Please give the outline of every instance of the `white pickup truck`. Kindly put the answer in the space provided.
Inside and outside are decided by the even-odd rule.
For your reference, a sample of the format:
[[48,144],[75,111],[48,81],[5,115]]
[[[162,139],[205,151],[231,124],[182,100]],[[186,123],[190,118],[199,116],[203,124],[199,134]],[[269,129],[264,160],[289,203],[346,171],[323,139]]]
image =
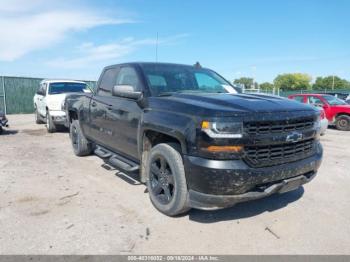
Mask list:
[[62,110],[66,95],[69,93],[84,92],[91,92],[88,88],[85,82],[69,80],[42,80],[40,85],[33,99],[35,112],[35,120],[37,124],[46,123],[47,130],[51,133],[56,131],[56,126],[63,126],[66,120],[66,116],[65,111]]

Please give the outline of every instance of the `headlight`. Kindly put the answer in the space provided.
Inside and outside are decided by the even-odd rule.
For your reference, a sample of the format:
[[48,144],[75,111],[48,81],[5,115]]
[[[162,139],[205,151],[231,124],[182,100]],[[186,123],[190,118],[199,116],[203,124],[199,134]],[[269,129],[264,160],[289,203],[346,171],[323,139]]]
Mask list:
[[213,138],[241,138],[242,136],[243,131],[243,127],[241,122],[215,122],[203,121],[201,126],[203,131],[209,136]]
[[321,119],[320,115],[319,115],[316,120],[314,124],[314,129],[316,129],[316,140],[319,140],[320,139],[321,127]]
[[314,123],[314,128],[318,130],[321,128],[321,119],[320,115],[319,115]]

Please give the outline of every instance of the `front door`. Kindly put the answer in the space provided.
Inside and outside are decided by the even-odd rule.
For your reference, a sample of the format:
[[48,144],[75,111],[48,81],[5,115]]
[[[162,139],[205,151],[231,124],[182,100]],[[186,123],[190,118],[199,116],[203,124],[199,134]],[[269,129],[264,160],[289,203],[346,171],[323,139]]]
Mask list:
[[[141,109],[136,100],[120,97],[112,96],[109,101],[110,106],[107,112],[107,121],[112,131],[112,145],[114,150],[118,152],[122,152],[128,156],[136,160],[139,159],[138,154],[138,145],[137,141],[139,124],[141,115]],[[136,91],[142,91],[142,85],[137,71],[132,66],[125,66],[121,67],[116,80],[116,85],[130,85],[134,87]]]
[[90,103],[90,129],[89,136],[95,140],[99,144],[115,152],[120,153],[135,160],[139,159],[138,154],[138,146],[137,141],[138,127],[141,114],[141,110],[136,100],[114,96],[112,94],[112,88],[116,85],[132,85],[138,90],[142,90],[141,82],[137,72],[133,67],[127,66],[120,67],[110,68],[104,71],[98,85],[98,89],[96,95],[94,95]]
[[104,70],[98,83],[96,95],[95,93],[92,98],[90,102],[90,122],[89,127],[86,133],[88,137],[92,138],[95,141],[99,144],[109,148],[112,143],[112,130],[110,126],[110,122],[107,119],[107,114],[111,102],[112,92],[112,88],[115,84],[118,70],[118,68],[109,68]]
[[323,108],[327,119],[330,121],[332,121],[332,118],[329,106],[322,98],[315,96],[311,96],[313,95],[309,96],[308,97],[308,103],[313,105],[317,107]]

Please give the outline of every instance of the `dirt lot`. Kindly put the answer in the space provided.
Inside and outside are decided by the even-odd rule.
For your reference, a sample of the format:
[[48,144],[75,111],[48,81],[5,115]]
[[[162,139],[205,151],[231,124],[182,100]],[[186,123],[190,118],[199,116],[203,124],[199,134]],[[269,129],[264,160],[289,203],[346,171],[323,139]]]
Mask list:
[[75,157],[72,151],[68,134],[64,132],[48,134],[43,125],[35,125],[33,115],[9,115],[11,129],[0,137],[0,254],[128,254],[132,253],[173,254],[282,254],[350,254],[350,174],[349,170],[350,150],[350,133],[330,129],[322,139],[325,151],[324,161],[317,177],[311,183],[296,191],[253,202],[240,204],[230,209],[210,212],[194,210],[187,215],[177,218],[169,218],[156,211],[151,204],[145,191],[145,186],[131,179],[126,178],[116,170],[103,167],[103,161],[95,156],[81,158]]

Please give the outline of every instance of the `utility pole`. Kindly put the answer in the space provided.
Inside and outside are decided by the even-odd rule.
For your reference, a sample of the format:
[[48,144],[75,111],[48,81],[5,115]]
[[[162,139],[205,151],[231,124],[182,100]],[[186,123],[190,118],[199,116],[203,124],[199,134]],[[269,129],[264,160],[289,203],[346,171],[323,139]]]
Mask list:
[[7,113],[6,99],[5,86],[5,78],[6,77],[2,76],[2,82],[3,96],[4,110],[5,116]]
[[332,88],[332,90],[334,90],[335,78],[334,73],[333,75]]
[[155,52],[156,50],[155,55],[155,59],[157,63],[158,61],[158,33],[157,31],[156,40],[156,48]]

